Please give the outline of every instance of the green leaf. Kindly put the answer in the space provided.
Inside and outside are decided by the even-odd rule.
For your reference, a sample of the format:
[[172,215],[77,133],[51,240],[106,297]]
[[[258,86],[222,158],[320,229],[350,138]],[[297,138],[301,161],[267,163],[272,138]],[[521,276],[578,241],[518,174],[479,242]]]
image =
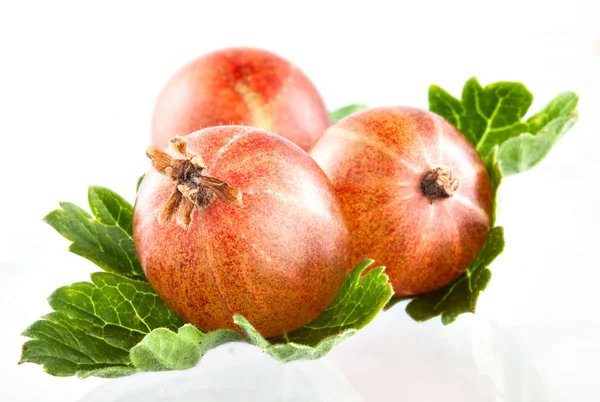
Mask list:
[[209,350],[225,343],[241,341],[242,337],[239,333],[232,330],[218,330],[205,334],[189,323],[179,329],[177,333],[165,328],[155,329],[149,334],[137,345],[131,349],[131,359],[135,367],[144,371],[184,370],[195,366],[204,354]]
[[500,145],[498,157],[502,171],[506,175],[516,174],[528,170],[538,164],[549,152],[552,148],[573,125],[577,122],[578,118],[575,109],[578,99],[575,93],[564,93],[559,95],[552,101],[539,113],[528,119],[529,132],[510,139]]
[[535,134],[539,132],[543,128],[553,120],[559,117],[574,117],[579,98],[578,95],[572,92],[563,92],[558,95],[551,101],[539,112],[532,116],[527,120],[528,128],[528,132]]
[[356,266],[346,278],[336,298],[325,312],[306,326],[279,337],[266,340],[243,316],[235,315],[232,320],[245,332],[246,338],[242,338],[240,334],[231,330],[217,330],[206,334],[188,324],[179,329],[178,333],[165,329],[155,329],[131,350],[131,360],[137,369],[145,371],[160,371],[178,369],[186,369],[194,366],[208,350],[228,342],[247,342],[258,347],[266,353],[279,360],[285,362],[301,359],[316,359],[325,355],[335,346],[355,333],[370,322],[389,300],[393,292],[388,280],[381,267],[373,269],[361,278],[361,274],[372,264],[373,260],[364,260]]
[[[560,93],[540,111],[524,121],[524,117],[532,103],[533,96],[523,84],[514,82],[496,82],[483,88],[474,77],[466,82],[460,101],[439,87],[432,84],[429,90],[429,109],[445,118],[462,132],[470,140],[482,157],[491,180],[494,196],[492,223],[495,224],[498,199],[498,192],[503,176],[522,172],[534,166],[544,158],[552,147],[577,120],[575,109],[578,101],[577,95],[571,92]],[[502,250],[504,243],[502,227],[495,227],[490,232],[486,244],[468,270],[452,283],[441,289],[427,294],[414,297],[405,309],[414,320],[423,321],[441,314],[444,325],[453,322],[459,314],[474,311],[479,293],[484,290],[491,277],[491,273],[487,267]],[[402,300],[394,300],[388,303],[388,308]]]
[[486,156],[495,145],[499,145],[510,138],[520,135],[527,130],[528,124],[522,121],[532,102],[533,96],[522,83],[500,82],[490,84],[483,88],[475,77],[467,81],[463,89],[462,99],[458,100],[438,86],[432,85],[429,90],[429,100],[430,110],[444,117],[460,130],[473,144],[481,155]]
[[383,267],[374,268],[361,277],[362,274],[374,261],[367,259],[358,264],[346,278],[336,298],[324,313],[311,322],[299,329],[267,341],[242,317],[236,316],[234,321],[242,328],[252,343],[279,360],[286,361],[301,359],[316,359],[325,355],[333,347],[369,323],[386,304],[394,293],[387,277],[383,272]]
[[313,321],[298,330],[267,340],[255,329],[249,321],[240,315],[234,315],[233,320],[244,332],[247,338],[242,338],[238,332],[221,329],[206,334],[188,324],[179,329],[178,333],[165,329],[156,329],[146,336],[143,341],[131,350],[131,358],[136,368],[146,371],[181,370],[195,366],[208,350],[228,342],[247,342],[256,346],[278,360],[285,362],[302,359],[317,359],[325,355],[336,345],[353,335],[361,328],[370,323],[392,296],[392,289],[382,267],[373,269],[361,278],[362,273],[372,264],[374,260],[364,260],[355,267],[346,278],[337,296],[326,311]]
[[457,99],[438,86],[432,85],[429,90],[429,100],[430,110],[444,117],[462,132],[474,145],[483,158],[496,146],[499,146],[498,161],[504,175],[510,175],[527,170],[539,163],[548,153],[554,145],[577,121],[576,107],[578,102],[578,96],[572,92],[565,92],[558,95],[539,112],[524,121],[523,119],[532,103],[533,96],[522,83],[512,82],[499,82],[490,84],[483,88],[475,78],[471,78],[464,86],[461,100]]
[[299,343],[289,342],[291,343],[272,343],[267,340],[242,316],[236,315],[234,318],[234,322],[241,327],[251,343],[257,346],[276,359],[283,362],[288,362],[296,360],[313,360],[324,356],[335,346],[356,333],[357,329],[348,329],[337,334],[328,336],[314,346],[310,346]]
[[498,146],[495,146],[484,160],[485,165],[489,176],[492,188],[494,200],[493,199],[492,220],[492,225],[494,225],[496,221],[496,217],[498,200],[498,190],[503,178],[502,171],[498,162]]
[[146,173],[142,174],[144,175],[141,175],[137,182],[136,187],[136,194],[139,189],[146,175]]
[[91,275],[92,283],[80,282],[57,289],[48,299],[54,311],[33,324],[21,334],[31,339],[24,344],[21,361],[42,364],[47,372],[55,376],[86,375],[101,375],[107,377],[132,373],[129,350],[143,339],[146,334],[157,328],[163,327],[176,329],[185,323],[164,304],[148,283],[131,279],[112,273],[97,272]]
[[345,106],[335,110],[330,113],[330,117],[333,124],[337,123],[339,121],[343,118],[351,114],[362,110],[367,108],[367,104],[353,104],[351,105]]
[[272,340],[275,343],[300,343],[310,346],[315,346],[328,337],[342,333],[347,329],[360,329],[370,322],[385,305],[394,293],[382,266],[372,269],[361,278],[362,273],[375,262],[369,258],[358,263],[346,278],[336,298],[328,308],[317,318],[310,323],[299,329]]
[[479,294],[485,289],[491,277],[491,271],[487,268],[502,251],[504,247],[503,227],[495,227],[490,232],[484,246],[475,260],[469,267],[465,273],[452,283],[438,290],[416,297],[407,304],[406,311],[413,319],[420,322],[430,319],[441,314],[443,325],[451,324],[460,314],[470,312],[474,313]]
[[[235,315],[234,320],[248,337],[244,338],[237,332],[226,329],[205,333],[186,323],[165,305],[143,277],[139,280],[111,272],[98,272],[91,275],[92,282],[80,282],[57,289],[48,299],[54,311],[33,324],[22,333],[31,339],[24,344],[21,361],[42,364],[47,372],[56,376],[67,376],[116,378],[144,371],[182,370],[193,367],[207,351],[224,343],[244,341],[255,345],[281,361],[318,358],[371,321],[392,296],[392,289],[381,267],[373,269],[361,277],[362,273],[372,264],[373,260],[364,260],[354,268],[345,280],[336,298],[323,314],[302,328],[271,340],[265,340],[243,316]],[[110,267],[127,265],[114,264],[124,255],[115,253],[110,233],[121,239],[124,233],[131,238],[131,206],[120,197],[107,189],[90,188],[89,201],[94,218],[74,205],[63,203],[63,209],[52,213],[47,219],[57,231],[77,244],[77,250],[97,248],[91,255],[94,261],[111,262],[102,264]],[[119,228],[119,232],[103,232],[104,227]],[[105,255],[108,251],[112,254],[110,259]]]
[[103,378],[118,378],[128,376],[140,372],[137,368],[130,366],[111,366],[92,370],[82,370],[77,372],[77,376],[82,379],[93,376]]
[[91,261],[106,271],[120,274],[135,279],[145,279],[144,274],[137,258],[132,236],[132,227],[133,207],[121,197],[110,190],[100,187],[90,187],[88,194],[89,203],[93,216],[82,209],[70,203],[60,203],[61,209],[57,209],[46,216],[44,220],[64,237],[71,241],[70,251]]

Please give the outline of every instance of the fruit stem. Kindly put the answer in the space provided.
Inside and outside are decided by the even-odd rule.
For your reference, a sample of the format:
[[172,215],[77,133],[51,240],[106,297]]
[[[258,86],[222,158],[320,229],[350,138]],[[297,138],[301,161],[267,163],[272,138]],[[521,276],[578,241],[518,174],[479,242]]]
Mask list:
[[420,191],[431,203],[445,199],[450,198],[459,187],[460,181],[455,177],[450,169],[445,167],[437,167],[424,173],[420,182]]
[[201,158],[188,152],[187,142],[179,137],[175,137],[169,141],[169,147],[174,151],[180,154],[185,158],[175,158],[153,146],[147,148],[147,155],[151,159],[153,167],[160,173],[168,177],[176,183],[171,194],[159,214],[159,223],[168,224],[177,210],[178,211],[177,222],[187,228],[191,222],[194,209],[203,209],[207,207],[217,198],[229,205],[240,205],[242,197],[241,191],[216,178],[203,175],[202,171],[206,168]]

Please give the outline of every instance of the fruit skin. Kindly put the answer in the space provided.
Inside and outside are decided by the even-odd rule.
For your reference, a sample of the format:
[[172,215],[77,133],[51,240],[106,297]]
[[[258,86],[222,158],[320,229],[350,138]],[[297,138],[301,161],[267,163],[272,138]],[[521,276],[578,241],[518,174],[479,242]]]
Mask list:
[[[330,178],[341,201],[349,230],[351,264],[368,257],[385,266],[397,297],[416,295],[437,289],[451,282],[468,267],[484,244],[491,225],[493,194],[489,177],[480,156],[464,135],[441,117],[428,111],[406,107],[380,107],[366,110],[349,116],[330,128],[309,153]],[[448,167],[460,183],[457,191],[450,197],[431,202],[420,190],[420,181],[425,172],[438,167]]]
[[183,318],[205,331],[221,328],[240,329],[233,325],[232,314],[242,314],[266,337],[278,336],[307,324],[328,307],[335,297],[349,268],[348,253],[348,235],[340,205],[326,176],[314,161],[301,149],[282,137],[256,128],[239,126],[225,126],[204,129],[184,137],[191,153],[201,156],[206,166],[202,174],[222,180],[242,191],[242,206],[228,206],[216,199],[204,209],[195,210],[190,226],[186,230],[174,220],[166,225],[159,225],[157,215],[176,183],[151,168],[138,191],[133,220],[134,241],[138,257],[150,283],[164,301]]
[[210,53],[191,61],[170,78],[160,94],[154,109],[152,124],[152,145],[162,148],[166,147],[169,139],[176,135],[182,136],[206,127],[228,124],[237,124],[258,127],[278,134],[290,140],[307,151],[332,123],[323,100],[314,85],[303,72],[286,60],[275,54],[263,50],[250,48],[231,48]]

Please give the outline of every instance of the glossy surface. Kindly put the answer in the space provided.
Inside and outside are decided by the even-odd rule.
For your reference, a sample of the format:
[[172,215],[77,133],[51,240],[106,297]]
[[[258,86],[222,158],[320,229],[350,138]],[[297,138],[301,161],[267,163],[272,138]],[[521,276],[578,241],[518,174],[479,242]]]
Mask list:
[[232,313],[243,314],[266,337],[276,336],[300,327],[315,318],[331,303],[340,287],[348,267],[348,236],[341,209],[328,180],[316,163],[294,144],[274,134],[254,128],[238,126],[227,126],[206,129],[186,136],[189,152],[201,156],[207,168],[202,174],[220,179],[242,190],[242,206],[228,206],[217,199],[205,209],[195,211],[187,231],[174,221],[164,226],[158,224],[157,214],[176,184],[151,169],[139,190],[134,213],[134,240],[140,261],[150,282],[162,299],[181,316],[204,330],[233,327]]
[[152,121],[152,144],[161,148],[166,146],[168,139],[176,135],[182,136],[207,127],[228,124],[248,125],[271,131],[291,140],[305,150],[309,149],[330,125],[329,115],[322,99],[315,87],[305,74],[285,59],[264,50],[248,48],[231,48],[207,54],[190,62],[175,74],[165,85],[156,103]]
[[[484,243],[491,224],[492,194],[489,178],[480,157],[464,136],[442,118],[430,112],[406,107],[388,107],[371,109],[351,115],[328,130],[310,153],[331,180],[341,201],[349,229],[351,261],[355,263],[366,257],[375,259],[376,264],[384,265],[394,287],[396,297],[428,292],[449,283],[468,267]],[[460,182],[458,190],[449,198],[431,203],[419,190],[420,177],[427,171],[438,167],[448,167]]]

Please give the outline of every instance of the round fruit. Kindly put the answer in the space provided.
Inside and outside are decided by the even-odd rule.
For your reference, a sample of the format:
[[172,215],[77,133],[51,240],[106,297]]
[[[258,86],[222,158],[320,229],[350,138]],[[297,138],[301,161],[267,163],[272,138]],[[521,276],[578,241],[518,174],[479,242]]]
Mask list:
[[238,124],[258,127],[278,134],[290,140],[307,151],[331,124],[327,109],[315,87],[303,72],[286,60],[272,53],[263,50],[248,48],[231,48],[207,54],[190,62],[175,74],[167,83],[158,98],[152,119],[152,144],[163,149],[172,136],[185,135],[205,127],[229,124]]
[[266,337],[277,336],[305,325],[326,309],[335,297],[348,270],[348,235],[340,205],[326,176],[314,161],[301,149],[286,139],[263,130],[244,126],[223,126],[208,128],[170,141],[170,148],[164,152],[152,146],[147,149],[154,168],[149,171],[138,192],[133,219],[134,243],[143,269],[151,285],[165,302],[183,318],[205,331],[221,328],[237,328],[232,321],[232,314],[242,314]]
[[351,264],[369,256],[385,267],[397,297],[419,294],[437,289],[449,283],[464,271],[474,259],[485,242],[491,223],[493,196],[489,177],[478,153],[464,135],[441,117],[428,111],[405,107],[386,107],[366,110],[349,116],[330,128],[314,147],[310,154],[328,175],[340,199],[350,234]]

